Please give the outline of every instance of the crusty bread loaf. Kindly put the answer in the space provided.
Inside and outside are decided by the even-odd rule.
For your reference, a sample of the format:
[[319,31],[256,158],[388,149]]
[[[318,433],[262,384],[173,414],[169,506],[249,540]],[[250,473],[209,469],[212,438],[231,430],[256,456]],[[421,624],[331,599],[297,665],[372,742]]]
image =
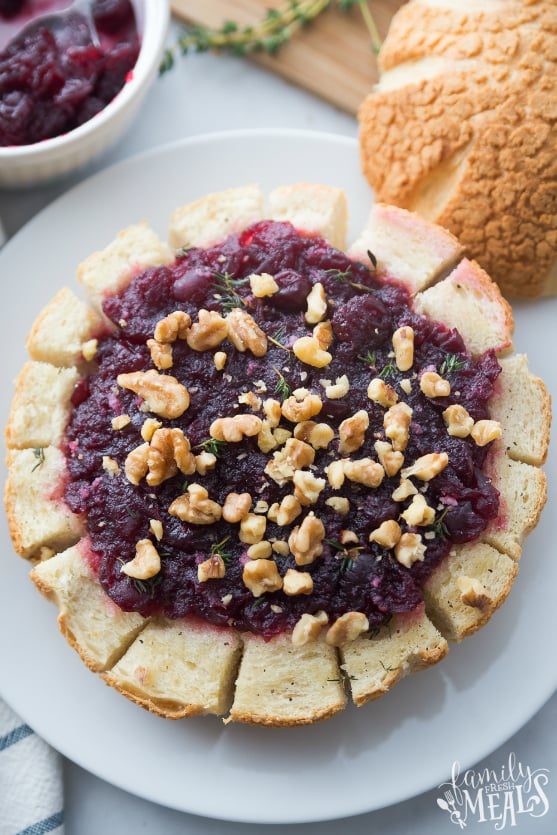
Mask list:
[[465,3],[410,0],[394,17],[379,58],[382,75],[379,83],[362,104],[359,113],[362,167],[378,199],[416,212],[452,231],[508,296],[532,297],[557,293],[557,182],[554,160],[557,137],[557,34],[554,4],[544,0]]
[[[470,351],[477,354],[492,348],[501,358],[502,371],[492,399],[492,416],[501,423],[502,436],[490,448],[486,471],[501,492],[501,510],[477,541],[456,546],[424,584],[424,606],[354,640],[329,641],[324,618],[309,641],[294,643],[289,633],[265,641],[261,636],[209,625],[192,618],[173,621],[120,611],[99,585],[84,522],[71,513],[61,499],[66,467],[61,445],[73,383],[87,371],[82,345],[100,334],[100,319],[65,291],[51,302],[32,330],[33,360],[20,372],[6,434],[9,472],[5,501],[15,551],[35,562],[31,577],[41,592],[59,607],[59,628],[90,668],[101,673],[106,682],[143,707],[168,718],[211,713],[256,725],[301,725],[327,718],[345,707],[348,691],[357,706],[384,695],[402,677],[440,661],[448,651],[448,640],[459,641],[482,627],[505,600],[516,576],[524,538],[539,518],[546,496],[545,477],[540,467],[546,459],[551,414],[548,394],[541,380],[530,373],[525,356],[512,354],[512,311],[482,269],[463,257],[463,248],[452,235],[400,209],[376,203],[364,230],[349,251],[354,259],[373,264],[378,275],[407,285],[417,310],[459,328]],[[176,210],[171,219],[171,239],[174,246],[200,246],[215,242],[265,216],[280,218],[312,235],[322,234],[344,245],[347,203],[340,190],[300,183],[275,190],[266,213],[261,193],[252,186],[213,195]],[[170,250],[145,226],[131,227],[103,251],[89,257],[78,273],[97,312],[104,296],[130,283],[140,265],[168,263]],[[45,320],[59,323],[61,334],[54,340]],[[67,314],[68,304],[77,312],[75,327]],[[63,351],[64,334],[71,348]]]

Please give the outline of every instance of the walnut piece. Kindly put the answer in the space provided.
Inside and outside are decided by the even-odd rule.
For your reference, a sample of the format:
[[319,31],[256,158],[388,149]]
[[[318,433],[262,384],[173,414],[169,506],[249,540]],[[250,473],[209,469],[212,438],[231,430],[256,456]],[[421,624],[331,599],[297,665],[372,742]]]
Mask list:
[[308,324],[316,324],[322,321],[325,317],[327,313],[327,301],[325,291],[323,286],[320,282],[316,282],[313,286],[306,299],[307,307],[305,314],[305,319]]
[[193,350],[201,352],[216,348],[228,335],[228,322],[217,312],[204,309],[200,309],[198,313],[198,322],[191,325],[186,337],[188,346]]
[[326,643],[332,646],[341,646],[354,640],[369,629],[369,621],[365,614],[360,612],[351,611],[344,614],[337,619],[329,628],[326,635]]
[[259,597],[267,592],[271,592],[276,591],[282,588],[283,582],[275,562],[267,559],[256,559],[249,562],[244,565],[242,577],[244,584],[252,593],[255,598]]
[[323,553],[323,541],[325,534],[325,529],[323,524],[319,518],[311,511],[304,519],[302,523],[294,528],[288,540],[288,544],[291,552],[294,556],[297,565],[305,565],[310,564]]
[[311,574],[307,572],[301,572],[294,569],[288,569],[285,574],[283,580],[283,591],[287,596],[307,595],[311,594],[313,590],[313,580]]
[[320,494],[325,487],[326,483],[325,479],[314,476],[312,472],[307,470],[296,470],[293,475],[293,480],[295,488],[294,495],[301,505],[308,506],[316,503]]
[[500,438],[502,434],[501,425],[498,421],[485,419],[475,422],[470,432],[470,435],[478,446],[484,446],[492,441]]
[[232,417],[217,418],[211,425],[209,431],[210,436],[218,440],[236,443],[242,441],[244,437],[251,437],[256,435],[260,432],[262,423],[261,419],[254,415],[248,414],[238,414]]
[[221,556],[217,554],[213,554],[209,558],[197,565],[197,574],[199,582],[205,582],[212,579],[221,579],[225,576],[226,570],[225,563]]
[[146,442],[131,450],[127,456],[125,462],[125,473],[129,482],[135,485],[139,485],[141,479],[147,475],[148,469],[147,457],[149,449],[149,443]]
[[239,522],[248,515],[251,506],[252,500],[251,494],[246,492],[241,494],[234,492],[229,492],[226,497],[222,509],[222,515],[225,520],[230,523],[235,523]]
[[260,274],[252,274],[249,278],[251,290],[253,294],[256,298],[262,298],[274,295],[280,289],[273,276],[267,273],[262,273]]
[[446,452],[440,453],[428,453],[418,458],[411,466],[404,468],[401,472],[402,478],[408,478],[413,476],[423,481],[429,481],[441,472],[448,464],[448,456]]
[[414,330],[409,326],[402,326],[395,331],[392,338],[392,342],[395,355],[395,359],[397,367],[400,371],[406,371],[412,368],[414,360]]
[[420,378],[420,388],[423,394],[428,398],[443,397],[450,395],[451,391],[450,381],[444,378],[437,373],[432,371],[425,371]]
[[406,521],[409,526],[424,526],[431,525],[435,518],[435,510],[427,504],[425,497],[421,493],[417,493],[413,498],[411,503],[405,511],[401,514],[402,518]]
[[288,397],[283,403],[281,409],[283,416],[292,423],[297,423],[305,421],[318,414],[322,408],[322,401],[320,395],[313,394],[302,388]]
[[153,369],[143,372],[139,371],[128,373],[118,374],[117,383],[123,388],[131,390],[143,399],[148,410],[164,418],[171,419],[179,417],[189,408],[190,398],[187,388],[174,377],[169,375],[160,374]]
[[171,343],[179,339],[186,339],[191,325],[191,317],[184,311],[178,310],[169,314],[157,322],[154,332],[154,339],[160,343]]
[[239,308],[234,308],[228,315],[226,320],[228,325],[228,337],[238,351],[243,352],[248,350],[257,357],[261,357],[265,355],[267,351],[267,338],[265,334],[250,314]]
[[457,587],[461,593],[461,599],[464,604],[471,607],[477,608],[481,610],[491,605],[491,601],[487,594],[484,586],[477,578],[473,578],[462,575],[458,577],[456,583]]
[[151,486],[155,486],[172,477],[179,471],[186,475],[190,475],[196,471],[196,462],[195,457],[191,450],[189,441],[184,435],[182,430],[178,428],[158,428],[153,435],[147,453],[147,462],[148,472],[146,477],[147,483]]
[[208,491],[196,482],[188,486],[187,492],[173,501],[168,509],[168,513],[192,524],[207,525],[215,523],[221,518],[222,510],[218,503],[208,498]]
[[312,331],[312,335],[317,341],[322,350],[327,351],[333,341],[333,331],[331,321],[322,321],[315,325]]
[[159,553],[153,544],[149,539],[144,539],[136,542],[136,553],[133,559],[121,567],[121,571],[134,579],[143,580],[147,580],[153,577],[160,572],[161,564]]
[[260,540],[260,541],[249,546],[247,553],[248,557],[253,560],[258,559],[267,559],[271,557],[272,553],[272,546],[270,541],[266,540]]
[[130,416],[126,414],[123,414],[113,418],[111,422],[112,429],[116,431],[124,428],[130,424],[131,420]]
[[304,336],[297,339],[293,344],[292,349],[297,358],[302,362],[313,367],[322,368],[330,364],[332,360],[332,355],[327,351],[322,348],[318,339],[312,336]]
[[408,443],[410,426],[412,417],[412,408],[405,403],[399,402],[390,407],[385,414],[383,422],[386,437],[392,441],[392,446],[395,451],[404,451]]
[[334,430],[325,423],[316,423],[315,421],[305,420],[297,424],[294,429],[294,438],[308,442],[315,450],[320,449],[326,449],[335,436]]
[[276,516],[276,523],[282,527],[289,525],[299,516],[302,511],[302,507],[297,498],[293,495],[286,495],[281,501],[277,509]]
[[173,357],[172,346],[169,344],[161,343],[154,339],[147,339],[147,347],[149,348],[152,362],[159,370],[166,370],[172,367],[173,363]]
[[371,400],[386,408],[393,406],[398,400],[398,396],[393,387],[386,383],[383,379],[376,377],[371,380],[367,389],[367,397]]
[[352,481],[366,486],[372,488],[378,487],[383,481],[385,474],[383,467],[378,463],[369,458],[363,458],[358,460],[354,461],[348,459],[343,462],[343,468],[345,476]]
[[471,430],[474,425],[474,421],[466,409],[462,406],[458,404],[452,404],[445,409],[442,414],[445,423],[447,427],[447,431],[450,436],[462,438],[466,437],[470,434]]
[[350,384],[347,375],[343,375],[340,377],[336,378],[335,384],[329,384],[325,386],[325,394],[328,399],[339,399],[345,396],[350,389]]
[[392,549],[399,541],[402,534],[400,526],[395,520],[386,520],[381,523],[378,528],[371,532],[369,536],[369,542],[376,542],[383,547],[387,549]]
[[364,410],[359,410],[358,412],[342,421],[339,427],[339,436],[340,440],[339,447],[339,451],[341,455],[348,455],[360,448],[363,444],[365,439],[365,433],[369,426],[369,418],[368,413]]
[[350,507],[350,503],[348,498],[344,497],[333,497],[328,498],[325,502],[326,505],[332,508],[334,512],[340,515],[345,515],[349,513]]
[[302,614],[294,627],[291,637],[292,644],[295,646],[302,646],[318,638],[323,628],[328,622],[328,615],[321,610],[314,615],[306,613]]
[[379,440],[375,442],[374,447],[378,457],[379,462],[382,466],[387,476],[390,477],[394,476],[400,469],[404,461],[404,456],[402,452],[393,450],[392,444]]
[[249,513],[240,520],[239,540],[249,545],[259,543],[263,538],[265,533],[267,521],[265,516],[259,515],[253,513]]
[[394,551],[396,559],[405,567],[409,568],[417,561],[423,561],[425,555],[426,547],[423,542],[420,534],[412,533],[403,533],[395,546]]

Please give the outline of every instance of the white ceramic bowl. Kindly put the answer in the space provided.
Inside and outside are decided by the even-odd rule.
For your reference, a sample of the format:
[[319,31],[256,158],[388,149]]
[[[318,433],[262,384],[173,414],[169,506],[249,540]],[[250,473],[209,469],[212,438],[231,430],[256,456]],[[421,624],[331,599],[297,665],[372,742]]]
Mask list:
[[0,187],[22,187],[40,184],[75,170],[108,149],[126,130],[134,118],[149,87],[157,76],[169,21],[169,0],[132,0],[141,37],[140,53],[131,77],[113,100],[99,113],[82,125],[66,134],[31,145],[15,147],[0,147]]

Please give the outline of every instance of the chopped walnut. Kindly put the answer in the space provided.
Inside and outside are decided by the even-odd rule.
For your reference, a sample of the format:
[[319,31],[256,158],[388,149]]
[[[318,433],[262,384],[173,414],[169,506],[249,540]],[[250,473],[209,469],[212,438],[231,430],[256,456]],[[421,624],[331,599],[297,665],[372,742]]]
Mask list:
[[293,495],[286,495],[281,501],[277,510],[276,519],[277,524],[282,527],[289,525],[299,516],[302,511],[302,507],[297,498]]
[[371,400],[386,408],[393,406],[398,400],[398,396],[393,387],[386,383],[383,379],[376,377],[371,380],[367,389],[367,397]]
[[278,446],[282,446],[292,435],[292,431],[280,426],[273,430],[273,436],[276,441]]
[[253,513],[249,513],[240,520],[239,540],[247,544],[254,544],[260,542],[264,537],[267,521],[265,516],[258,515]]
[[327,299],[323,285],[317,281],[313,286],[306,299],[307,305],[307,309],[305,315],[305,319],[308,324],[316,324],[322,321],[325,317],[327,313]]
[[208,498],[208,491],[199,484],[193,483],[188,486],[187,493],[174,500],[168,509],[169,514],[189,523],[201,525],[207,525],[215,523],[221,518],[222,510],[218,503]]
[[400,538],[394,549],[395,556],[399,563],[409,569],[415,561],[423,561],[425,555],[426,547],[423,542],[420,534],[412,533],[403,533]]
[[347,375],[343,375],[335,380],[335,384],[329,384],[325,386],[325,394],[328,399],[339,399],[345,396],[348,392],[350,388],[350,384]]
[[471,430],[470,435],[478,446],[484,446],[493,441],[500,438],[502,434],[501,425],[498,421],[485,419],[475,422]]
[[232,417],[217,418],[211,425],[209,431],[210,436],[218,440],[236,443],[242,441],[244,437],[251,437],[256,435],[260,432],[262,423],[261,419],[255,415],[247,414],[238,414]]
[[249,546],[247,550],[247,554],[250,559],[267,559],[271,557],[272,553],[272,546],[270,541],[266,540],[262,540]]
[[323,541],[325,534],[325,529],[323,524],[319,518],[311,511],[304,519],[300,525],[295,527],[290,535],[288,542],[291,553],[293,554],[297,565],[305,565],[310,564],[323,553]]
[[486,589],[478,579],[462,575],[458,577],[456,583],[457,587],[461,593],[461,599],[464,604],[471,607],[477,608],[481,610],[486,608],[491,605],[491,601],[489,597],[486,593]]
[[326,468],[326,472],[329,483],[332,488],[336,490],[341,488],[345,480],[344,461],[340,460],[332,461]]
[[339,538],[340,543],[344,545],[351,544],[358,544],[359,541],[358,536],[355,532],[349,529],[344,529],[340,531]]
[[350,509],[350,503],[347,497],[331,497],[326,500],[325,504],[333,509],[334,512],[340,515],[347,515]]
[[301,469],[312,465],[315,458],[315,451],[311,445],[301,440],[294,438],[289,438],[286,442],[283,448],[283,453],[286,457],[289,463],[291,463],[294,469]]
[[294,438],[308,442],[315,449],[326,449],[329,444],[333,439],[335,434],[333,428],[324,423],[319,423],[309,420],[305,420],[297,424],[294,430]]
[[257,436],[257,441],[259,449],[266,454],[277,448],[278,443],[273,433],[272,428],[268,420],[264,419],[261,424],[261,428]]
[[333,331],[331,322],[327,321],[322,321],[315,325],[312,331],[313,338],[317,340],[321,349],[327,351],[333,340]]
[[174,377],[169,375],[161,374],[153,369],[143,372],[139,371],[128,373],[118,374],[117,381],[118,385],[135,393],[143,399],[148,410],[164,418],[173,419],[181,416],[189,408],[190,398],[187,388]]
[[474,421],[466,409],[462,406],[458,404],[452,404],[443,411],[442,416],[447,427],[447,431],[450,436],[462,438],[466,437],[470,434],[471,430],[474,425]]
[[347,455],[357,450],[363,445],[365,438],[365,433],[369,426],[369,416],[365,410],[360,410],[352,416],[343,420],[339,427],[339,439],[340,437],[339,451],[341,455]]
[[134,579],[145,580],[150,579],[160,572],[161,564],[159,553],[153,544],[149,539],[144,539],[136,542],[136,553],[133,559],[121,567],[121,571]]
[[84,359],[88,362],[93,360],[96,355],[98,347],[98,340],[94,338],[84,342],[81,346],[81,352]]
[[311,594],[313,590],[313,579],[310,573],[298,571],[295,569],[287,569],[283,579],[283,591],[287,596],[307,595]]
[[429,481],[439,474],[448,464],[448,456],[446,452],[440,453],[429,453],[420,457],[410,466],[401,470],[401,477],[406,478],[413,476],[424,481]]
[[451,391],[450,381],[444,378],[435,372],[431,371],[425,371],[420,378],[420,388],[423,394],[428,398],[443,397],[450,395]]
[[149,443],[145,442],[137,447],[130,451],[126,458],[124,468],[127,479],[134,485],[139,485],[141,479],[147,475],[148,469],[147,457],[149,448]]
[[407,371],[412,367],[414,360],[414,332],[412,328],[408,326],[402,326],[395,331],[392,338],[392,342],[395,354],[395,359],[397,367],[400,371]]
[[245,586],[251,591],[254,597],[259,597],[267,592],[272,592],[282,589],[283,581],[278,571],[277,565],[274,561],[266,559],[260,559],[248,562],[244,565],[242,578]]
[[280,555],[284,557],[289,555],[290,551],[287,541],[283,540],[276,540],[272,542],[272,550]]
[[184,435],[182,430],[178,428],[161,428],[154,431],[147,454],[147,460],[148,472],[146,477],[147,483],[151,486],[155,486],[172,477],[180,470],[184,475],[190,475],[195,472],[196,466],[195,457],[191,451],[189,440]]
[[228,324],[228,337],[238,351],[243,352],[248,350],[257,357],[261,357],[265,355],[267,351],[267,338],[265,334],[250,314],[239,308],[234,308],[228,315],[226,320]]
[[226,570],[224,561],[220,555],[216,554],[212,554],[209,558],[197,565],[197,574],[199,582],[205,582],[212,579],[221,579],[225,576]]
[[223,370],[226,364],[227,356],[226,352],[222,351],[218,351],[213,355],[213,359],[216,370],[219,371]]
[[258,411],[261,407],[261,400],[252,390],[247,392],[242,392],[238,397],[238,403],[241,405],[246,405],[250,407],[253,411]]
[[318,638],[323,628],[328,622],[328,615],[322,610],[313,615],[306,613],[302,614],[294,627],[291,637],[292,644],[295,646],[302,646]]
[[378,528],[371,532],[369,536],[369,542],[376,542],[383,547],[387,549],[392,549],[397,544],[401,537],[402,532],[399,524],[394,520],[386,520],[381,523]]
[[326,635],[326,643],[332,646],[341,646],[354,640],[369,630],[369,621],[365,614],[360,612],[351,611],[346,613],[338,618],[329,628]]
[[295,487],[294,494],[299,503],[304,506],[308,506],[316,503],[320,494],[325,487],[326,483],[325,479],[315,477],[311,471],[303,470],[296,470],[293,475],[294,487]]
[[425,497],[421,493],[417,493],[413,498],[411,503],[405,511],[401,514],[402,518],[406,521],[409,526],[424,526],[431,525],[435,518],[435,510],[427,504]]
[[154,332],[154,339],[160,343],[171,343],[179,339],[186,339],[191,325],[191,317],[184,311],[178,310],[171,313],[157,322]]
[[393,500],[397,502],[403,502],[411,495],[415,495],[418,491],[415,485],[408,479],[402,478],[398,487],[393,491],[392,496]]
[[278,400],[271,398],[267,398],[263,403],[263,410],[270,427],[277,427],[280,422],[282,411],[280,402]]
[[322,401],[319,395],[310,393],[305,390],[301,390],[306,393],[302,396],[294,394],[294,393],[283,402],[281,409],[283,416],[292,423],[298,423],[309,419],[319,413],[322,408]]
[[165,343],[161,343],[154,339],[148,339],[147,343],[153,364],[160,370],[167,370],[173,366],[173,358],[172,345]]
[[213,454],[204,450],[195,456],[195,470],[198,474],[203,476],[207,474],[207,472],[213,469],[216,465],[217,457]]
[[123,414],[113,418],[111,422],[112,429],[116,431],[124,428],[130,424],[131,420],[130,416],[126,414]]
[[385,474],[383,467],[378,463],[369,458],[364,458],[354,461],[348,459],[343,462],[344,475],[351,481],[373,488],[378,487],[383,481]]
[[153,436],[154,432],[162,426],[161,422],[153,418],[149,418],[144,421],[141,430],[141,435],[144,441],[149,442]]
[[249,278],[251,290],[253,294],[256,298],[262,298],[271,296],[277,293],[280,289],[273,276],[267,273],[260,274],[252,274]]
[[226,497],[222,509],[222,516],[224,520],[230,523],[235,523],[239,522],[247,516],[251,507],[252,499],[251,495],[247,492],[239,494],[234,492],[229,492]]
[[157,541],[161,541],[163,537],[163,525],[161,521],[156,519],[150,519],[149,530],[155,537]]
[[109,456],[105,455],[102,458],[102,465],[103,469],[107,471],[111,477],[117,475],[120,471],[120,467],[117,461]]
[[378,459],[388,477],[394,476],[400,469],[404,461],[404,456],[402,452],[393,450],[392,444],[379,440],[375,442],[374,447],[378,457]]
[[191,325],[187,335],[187,344],[193,350],[200,352],[210,350],[217,347],[228,335],[228,321],[215,311],[208,311],[204,309],[200,309],[198,313],[198,322]]
[[412,417],[412,408],[405,403],[399,402],[389,408],[385,414],[383,423],[386,437],[392,441],[392,446],[395,451],[404,451],[408,443],[410,426]]
[[320,343],[316,337],[304,336],[297,339],[293,344],[292,349],[297,358],[302,362],[313,367],[321,368],[330,364],[332,360],[332,355],[321,347]]

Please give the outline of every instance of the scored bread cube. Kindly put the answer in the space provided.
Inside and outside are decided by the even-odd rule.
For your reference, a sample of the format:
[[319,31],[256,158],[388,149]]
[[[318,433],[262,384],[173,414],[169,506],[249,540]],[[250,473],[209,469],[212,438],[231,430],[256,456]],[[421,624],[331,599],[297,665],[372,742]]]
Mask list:
[[232,630],[194,621],[157,619],[150,622],[114,667],[102,676],[106,682],[143,707],[157,714],[174,719],[200,714],[224,714],[230,706],[242,643],[238,633]]
[[136,274],[144,269],[170,263],[174,257],[170,249],[144,221],[130,226],[121,231],[116,238],[103,249],[92,254],[79,265],[77,273],[78,280],[84,289],[93,308],[100,313],[102,312],[102,302],[107,295],[116,293],[125,288]]
[[74,544],[82,535],[82,522],[68,507],[62,498],[63,486],[66,475],[66,466],[64,454],[57,447],[49,446],[44,448],[31,448],[9,451],[7,460],[9,473],[5,491],[5,501],[10,533],[16,552],[26,558],[39,557],[42,548],[50,548],[58,551]]
[[447,642],[421,610],[407,615],[395,615],[386,626],[382,627],[376,635],[370,634],[359,638],[341,647],[341,666],[348,678],[354,703],[358,706],[381,697],[401,679],[406,676],[437,663],[444,658],[448,650]]
[[503,356],[512,350],[513,320],[510,305],[502,296],[498,288],[476,262],[463,259],[457,267],[442,281],[418,294],[415,298],[414,306],[416,311],[459,331],[468,349],[473,355],[478,356],[490,349]]
[[89,668],[98,673],[113,667],[148,621],[136,612],[123,612],[103,590],[86,557],[89,540],[82,540],[79,544],[37,564],[31,572],[30,577],[43,595],[59,607],[58,623],[61,631]]
[[449,556],[436,568],[423,587],[427,614],[447,639],[458,642],[480,629],[507,598],[518,571],[518,566],[511,558],[485,543],[474,542],[453,547]]
[[173,248],[210,247],[222,241],[232,233],[240,232],[263,217],[263,194],[257,186],[249,185],[209,194],[198,200],[175,209],[171,216],[169,228],[169,243]]
[[45,447],[60,444],[67,423],[70,409],[70,399],[75,385],[79,377],[77,369],[58,367],[43,362],[31,361],[25,364],[17,377],[15,393],[12,403],[6,433],[6,440],[8,448]]
[[527,357],[521,353],[500,359],[501,373],[496,382],[493,394],[489,402],[490,417],[502,423],[502,440],[509,457],[536,466],[541,466],[545,461],[547,456],[551,418],[551,405],[550,396],[543,382],[529,371]]
[[545,472],[539,468],[510,458],[505,453],[501,442],[494,442],[487,459],[484,470],[500,494],[498,516],[490,522],[482,534],[481,539],[516,560],[520,559],[523,543],[527,535],[536,525],[547,498],[547,478]]
[[451,233],[422,219],[416,215],[393,206],[378,203],[373,205],[367,224],[356,241],[350,246],[348,253],[352,259],[370,264],[368,252],[372,253],[377,261],[377,273],[392,278],[406,286],[411,296],[427,287],[455,264],[463,256],[464,248]]
[[276,636],[268,641],[254,634],[244,635],[244,650],[236,684],[234,699],[230,712],[229,720],[262,725],[301,725],[327,718],[345,707],[346,699],[335,649],[320,639],[310,641],[302,646],[294,646],[289,635]]
[[27,349],[32,360],[48,362],[56,366],[70,367],[83,362],[82,345],[98,333],[101,327],[101,321],[86,304],[82,301],[68,288],[62,288],[45,307],[35,321],[27,340]]
[[306,183],[278,187],[270,193],[268,200],[269,209],[268,214],[270,219],[278,221],[289,221],[298,231],[309,236],[321,236],[333,246],[345,250],[348,212],[346,196],[341,189],[318,184]]

